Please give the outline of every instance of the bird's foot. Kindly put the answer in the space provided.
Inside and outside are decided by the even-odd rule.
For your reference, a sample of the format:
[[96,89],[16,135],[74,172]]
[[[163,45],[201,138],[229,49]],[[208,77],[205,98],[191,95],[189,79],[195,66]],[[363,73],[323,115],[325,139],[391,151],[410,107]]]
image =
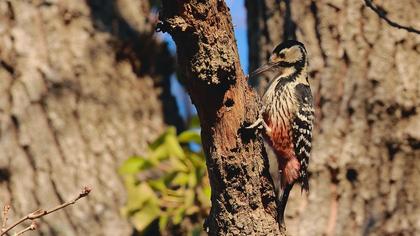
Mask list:
[[265,123],[263,119],[262,118],[258,118],[252,125],[246,127],[246,129],[255,129],[253,128],[262,129],[263,127],[263,123],[262,125],[263,121]]
[[252,129],[256,128],[261,130],[265,130],[267,132],[271,132],[271,129],[264,120],[264,119],[260,117],[260,118],[256,119],[258,120],[256,121],[251,125],[246,127],[248,129]]

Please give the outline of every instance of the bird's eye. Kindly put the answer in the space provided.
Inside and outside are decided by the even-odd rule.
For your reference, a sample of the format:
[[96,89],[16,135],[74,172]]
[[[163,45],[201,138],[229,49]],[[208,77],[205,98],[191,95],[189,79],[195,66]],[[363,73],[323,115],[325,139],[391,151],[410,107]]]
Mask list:
[[283,59],[285,58],[285,54],[284,53],[280,53],[279,56],[282,60]]

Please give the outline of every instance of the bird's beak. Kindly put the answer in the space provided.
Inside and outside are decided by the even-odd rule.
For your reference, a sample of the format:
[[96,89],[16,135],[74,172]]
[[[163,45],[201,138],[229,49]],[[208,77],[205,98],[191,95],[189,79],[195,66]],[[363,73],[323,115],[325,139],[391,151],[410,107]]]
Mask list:
[[257,76],[263,73],[272,69],[276,64],[277,63],[268,62],[268,63],[263,65],[254,71],[249,75],[249,78],[252,78]]

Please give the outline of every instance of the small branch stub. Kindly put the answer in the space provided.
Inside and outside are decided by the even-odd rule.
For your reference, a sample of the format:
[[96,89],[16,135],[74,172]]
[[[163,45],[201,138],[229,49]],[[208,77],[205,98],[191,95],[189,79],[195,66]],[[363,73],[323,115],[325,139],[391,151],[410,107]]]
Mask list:
[[32,231],[36,230],[38,227],[38,225],[34,220],[31,224],[31,225],[24,229],[14,234],[14,236],[19,236],[24,234],[25,232]]

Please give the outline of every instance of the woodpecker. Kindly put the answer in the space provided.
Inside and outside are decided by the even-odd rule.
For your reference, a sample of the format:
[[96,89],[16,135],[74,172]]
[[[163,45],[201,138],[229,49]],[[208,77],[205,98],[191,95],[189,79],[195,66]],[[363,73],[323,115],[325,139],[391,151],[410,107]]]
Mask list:
[[279,44],[274,49],[268,62],[250,74],[249,78],[255,77],[267,71],[273,71],[274,76],[270,81],[268,86],[262,98],[262,108],[259,114],[257,121],[247,128],[258,128],[264,130],[263,135],[264,138],[272,148],[277,158],[280,175],[280,190],[278,194],[278,207],[279,223],[284,225],[284,213],[289,194],[294,184],[298,182],[301,186],[301,190],[309,191],[308,174],[308,167],[310,155],[312,138],[312,131],[314,116],[313,99],[308,79],[308,66],[307,51],[302,43],[294,40],[290,40]]

